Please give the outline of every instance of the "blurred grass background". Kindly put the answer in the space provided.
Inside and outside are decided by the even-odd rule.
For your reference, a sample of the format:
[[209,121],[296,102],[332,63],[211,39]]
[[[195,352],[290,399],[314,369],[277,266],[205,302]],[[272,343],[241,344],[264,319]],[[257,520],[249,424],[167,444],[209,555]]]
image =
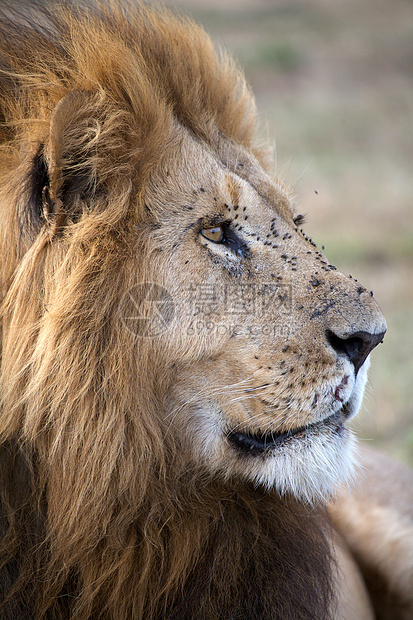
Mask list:
[[300,212],[307,214],[306,232],[325,247],[326,256],[343,272],[350,273],[373,291],[387,319],[388,331],[384,343],[373,353],[369,384],[362,411],[354,423],[359,437],[413,464],[413,408],[411,401],[413,370],[413,228],[412,206],[413,188],[413,0],[246,0],[167,0],[167,4],[181,8],[205,28],[214,40],[231,51],[243,67],[256,96],[262,134],[276,144],[277,175],[293,187]]

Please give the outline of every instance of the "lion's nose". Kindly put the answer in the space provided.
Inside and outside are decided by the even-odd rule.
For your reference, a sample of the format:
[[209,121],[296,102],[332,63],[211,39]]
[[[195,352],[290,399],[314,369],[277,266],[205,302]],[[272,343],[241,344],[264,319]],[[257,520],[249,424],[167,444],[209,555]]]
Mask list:
[[327,330],[327,338],[329,343],[337,354],[346,356],[354,366],[356,374],[370,353],[378,344],[382,342],[386,331],[376,334],[369,333],[365,331],[357,331],[345,337],[341,337],[330,330]]

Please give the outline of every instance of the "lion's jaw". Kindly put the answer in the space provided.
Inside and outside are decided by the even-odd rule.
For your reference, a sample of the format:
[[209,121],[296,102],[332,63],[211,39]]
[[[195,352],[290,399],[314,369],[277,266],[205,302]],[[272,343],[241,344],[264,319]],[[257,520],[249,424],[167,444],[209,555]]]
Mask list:
[[[318,421],[297,427],[294,420],[290,420],[287,426],[279,422],[279,411],[266,412],[275,419],[273,428],[267,423],[267,431],[264,435],[258,430],[260,417],[255,421],[252,413],[250,423],[236,423],[231,406],[233,401],[242,401],[241,391],[243,380],[222,387],[221,395],[202,398],[202,389],[194,390],[195,395],[187,398],[187,402],[181,403],[179,396],[175,401],[172,389],[173,414],[182,424],[188,449],[197,464],[201,463],[210,471],[226,479],[241,477],[267,489],[274,488],[281,494],[292,494],[300,500],[309,503],[331,499],[341,485],[351,482],[357,463],[355,457],[355,439],[353,433],[345,424],[358,413],[363,397],[370,362],[368,358],[354,379],[354,374],[349,381],[349,387],[343,395],[342,402],[332,401],[331,406]],[[176,385],[176,391],[182,394],[181,385]],[[283,430],[275,430],[280,426]]]

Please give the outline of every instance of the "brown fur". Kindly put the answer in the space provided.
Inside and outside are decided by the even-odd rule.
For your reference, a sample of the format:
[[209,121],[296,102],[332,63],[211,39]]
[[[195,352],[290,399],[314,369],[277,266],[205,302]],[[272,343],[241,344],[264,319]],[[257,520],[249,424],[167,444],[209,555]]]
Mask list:
[[[336,272],[293,225],[289,193],[265,174],[266,153],[253,147],[254,103],[241,73],[225,54],[217,55],[205,33],[190,22],[163,12],[111,2],[86,10],[64,5],[48,10],[33,4],[22,12],[5,8],[0,27],[0,256],[2,344],[0,450],[1,501],[0,590],[3,618],[236,618],[333,618],[338,584],[326,516],[290,496],[311,498],[327,494],[347,450],[349,434],[342,426],[309,435],[307,448],[314,472],[294,470],[299,439],[286,446],[292,462],[283,487],[270,489],[271,470],[260,480],[262,464],[239,456],[226,437],[231,430],[285,432],[323,421],[344,371],[325,341],[325,328],[344,332],[349,325],[379,333],[384,330],[380,311],[365,289]],[[249,340],[232,332],[224,337],[208,334],[193,335],[191,319],[185,312],[187,284],[221,281],[229,288],[243,279],[264,283],[276,273],[293,278],[298,312],[293,327],[306,335],[304,350],[299,339]],[[133,285],[147,281],[162,284],[180,301],[166,335],[148,339],[127,329],[119,316],[123,301]],[[210,211],[214,204],[246,234],[250,247],[244,261],[208,241],[199,232],[215,224]],[[277,213],[280,242],[262,242],[260,235],[276,236],[269,224]],[[273,304],[260,319],[262,326],[275,322]],[[241,384],[247,394],[249,411],[237,399]],[[327,473],[316,469],[325,448]],[[345,303],[339,312],[329,310],[341,296]],[[253,229],[246,219],[259,218]],[[224,307],[214,308],[222,319]]]

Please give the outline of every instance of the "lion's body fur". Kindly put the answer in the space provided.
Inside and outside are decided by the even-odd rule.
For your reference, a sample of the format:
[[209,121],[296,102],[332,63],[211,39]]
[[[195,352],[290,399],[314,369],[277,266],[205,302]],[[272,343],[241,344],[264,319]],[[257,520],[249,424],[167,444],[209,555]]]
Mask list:
[[[222,617],[265,618],[305,618],[316,612],[321,619],[331,602],[330,553],[325,537],[323,520],[313,513],[310,530],[305,508],[238,488],[225,490],[212,486],[204,488],[201,497],[189,491],[181,497],[174,497],[175,505],[167,507],[161,497],[150,503],[137,506],[129,517],[133,524],[124,524],[124,515],[113,510],[101,519],[110,519],[110,526],[101,540],[95,540],[92,532],[77,532],[78,541],[72,541],[66,552],[72,566],[62,565],[64,558],[55,557],[53,562],[46,562],[41,548],[35,556],[37,570],[33,581],[31,562],[17,554],[17,560],[27,572],[29,587],[23,588],[4,617],[10,619],[35,613],[54,618],[76,617],[95,618],[214,618],[218,612]],[[29,522],[17,524],[23,531],[33,528],[34,516],[23,510],[22,517]],[[42,532],[23,534],[23,544],[27,549],[33,545],[32,535],[42,539]],[[1,586],[11,588],[17,567],[12,563],[5,571],[12,576]],[[65,553],[60,544],[54,556]],[[80,574],[72,574],[73,566],[80,567]],[[38,579],[45,582],[45,588],[39,589]],[[140,518],[135,512],[142,511],[146,518]]]
[[[185,372],[198,359],[201,386],[203,365],[215,343],[204,337],[194,344],[174,335],[175,358],[169,354],[170,342],[135,337],[120,323],[118,309],[124,295],[136,282],[153,281],[174,265],[173,245],[168,260],[161,253],[176,232],[161,226],[165,214],[181,207],[189,213],[195,181],[201,204],[213,155],[230,162],[232,145],[251,152],[264,166],[266,153],[253,148],[254,102],[240,72],[226,56],[217,57],[207,36],[192,23],[141,7],[125,9],[116,1],[86,10],[68,6],[46,10],[36,4],[22,12],[5,8],[0,25],[0,238],[1,331],[0,514],[0,598],[2,618],[152,619],[169,618],[332,618],[335,603],[336,573],[327,518],[324,513],[274,491],[258,490],[231,470],[229,476],[216,475],[227,457],[213,456],[211,470],[190,456],[180,415],[185,406],[173,397],[177,372],[175,361],[181,358],[181,394],[188,390],[188,403],[197,389],[185,380]],[[281,192],[258,180],[259,195],[269,202],[275,195],[280,212],[291,216]],[[238,190],[229,180],[225,191],[233,197]],[[378,313],[372,301],[367,299],[369,317]],[[252,166],[250,178],[259,175]]]

